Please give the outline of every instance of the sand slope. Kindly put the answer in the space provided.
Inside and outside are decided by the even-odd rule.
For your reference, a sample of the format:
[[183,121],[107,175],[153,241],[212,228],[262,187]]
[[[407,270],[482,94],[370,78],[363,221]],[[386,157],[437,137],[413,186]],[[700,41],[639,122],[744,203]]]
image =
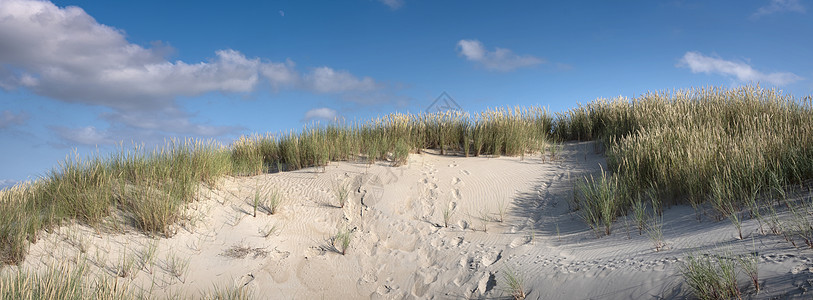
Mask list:
[[[187,213],[189,217],[173,238],[156,240],[129,229],[126,234],[102,233],[77,225],[64,227],[33,245],[23,268],[40,268],[55,261],[88,260],[98,275],[113,276],[132,260],[135,267],[118,281],[129,283],[132,290],[142,289],[159,298],[181,294],[197,297],[214,287],[246,287],[259,299],[449,299],[509,297],[503,276],[512,269],[524,279],[529,299],[625,299],[684,298],[688,290],[678,269],[687,253],[728,252],[735,254],[757,251],[763,291],[755,296],[744,274],[739,277],[747,298],[806,298],[813,279],[813,256],[811,250],[797,249],[777,236],[758,234],[756,221],[745,221],[746,240],[737,240],[735,228],[727,221],[714,222],[707,217],[698,223],[691,207],[676,206],[665,210],[663,230],[667,248],[656,253],[649,238],[621,220],[615,224],[612,236],[598,238],[571,209],[572,179],[598,170],[604,160],[592,142],[566,144],[562,155],[553,161],[535,156],[518,157],[468,158],[427,153],[411,155],[407,166],[391,167],[386,163],[373,164],[341,162],[323,168],[239,178],[226,178],[214,189],[204,188]],[[286,201],[278,213],[270,215],[260,211],[255,219],[251,202],[256,189],[277,189]],[[333,250],[330,240],[341,228],[353,231],[353,239],[345,256]],[[337,182],[351,185],[349,205],[339,209],[332,189]],[[157,246],[153,262],[140,263],[151,244]],[[178,274],[172,274],[172,263],[189,262]],[[448,228],[444,227],[443,208],[452,212]],[[274,233],[264,236],[271,227]],[[500,207],[506,208],[501,218]]]

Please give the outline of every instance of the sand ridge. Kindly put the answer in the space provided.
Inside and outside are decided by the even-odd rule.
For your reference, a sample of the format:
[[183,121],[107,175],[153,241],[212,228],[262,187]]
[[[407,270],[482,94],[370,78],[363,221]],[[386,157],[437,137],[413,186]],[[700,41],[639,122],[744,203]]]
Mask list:
[[[226,177],[215,188],[203,187],[198,200],[189,206],[186,220],[172,239],[154,239],[129,229],[125,234],[104,233],[100,236],[94,230],[75,224],[47,234],[32,247],[23,268],[37,268],[55,262],[90,261],[96,273],[114,276],[131,259],[136,267],[120,279],[159,298],[203,292],[215,285],[248,288],[259,299],[448,299],[508,297],[504,277],[510,269],[523,276],[529,299],[619,299],[682,298],[688,293],[679,269],[686,254],[720,249],[736,253],[758,252],[763,289],[757,296],[746,290],[746,297],[810,297],[806,292],[813,282],[813,259],[810,250],[796,249],[777,237],[758,234],[756,221],[746,220],[742,226],[747,238],[739,241],[730,222],[696,221],[691,207],[675,206],[665,210],[663,228],[666,250],[655,251],[649,238],[619,219],[611,236],[597,238],[571,207],[573,179],[598,171],[606,163],[593,142],[565,144],[562,153],[555,160],[535,154],[522,157],[477,157],[443,156],[428,152],[411,155],[405,166],[392,167],[386,162],[368,163],[338,162],[325,167],[247,177]],[[285,202],[273,216],[260,211],[254,218],[251,200],[257,190],[277,189]],[[342,229],[353,233],[346,255],[338,253],[330,240]],[[348,204],[339,208],[333,187],[344,184],[350,187]],[[156,249],[152,262],[141,261],[152,245]],[[445,228],[444,211],[451,215]]]

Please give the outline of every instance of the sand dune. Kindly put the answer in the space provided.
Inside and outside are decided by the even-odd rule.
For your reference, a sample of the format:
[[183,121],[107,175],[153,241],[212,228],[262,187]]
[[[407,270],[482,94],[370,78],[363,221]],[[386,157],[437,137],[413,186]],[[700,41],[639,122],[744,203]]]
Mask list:
[[[744,288],[746,298],[807,298],[813,281],[813,257],[808,250],[795,248],[777,236],[759,234],[755,220],[744,221],[745,239],[739,240],[730,222],[704,219],[698,223],[691,207],[676,206],[666,209],[663,218],[664,250],[656,251],[647,235],[619,219],[611,236],[598,238],[571,208],[573,178],[599,171],[604,160],[592,143],[569,143],[555,160],[541,156],[468,158],[427,153],[410,155],[408,165],[393,168],[384,162],[375,164],[340,162],[321,168],[237,178],[225,178],[214,188],[204,187],[187,212],[188,218],[171,239],[154,239],[130,229],[126,234],[102,233],[77,225],[60,228],[33,245],[22,268],[40,268],[48,264],[88,259],[95,273],[113,277],[123,269],[130,273],[117,279],[160,298],[180,294],[193,296],[216,287],[246,287],[258,299],[449,299],[510,297],[504,277],[511,270],[523,278],[528,299],[639,299],[687,297],[688,290],[679,268],[688,253],[758,253],[762,291],[758,294],[751,288]],[[285,201],[277,213],[270,215],[261,210],[254,218],[251,200],[257,189],[277,189]],[[345,255],[338,253],[330,240],[340,229],[352,231],[352,240]],[[341,183],[350,186],[349,202],[341,209],[332,189]],[[151,245],[156,249],[152,262],[142,262]],[[444,226],[444,210],[450,213],[448,227]],[[740,277],[741,286],[748,286],[745,275]],[[125,268],[129,261],[136,267]]]

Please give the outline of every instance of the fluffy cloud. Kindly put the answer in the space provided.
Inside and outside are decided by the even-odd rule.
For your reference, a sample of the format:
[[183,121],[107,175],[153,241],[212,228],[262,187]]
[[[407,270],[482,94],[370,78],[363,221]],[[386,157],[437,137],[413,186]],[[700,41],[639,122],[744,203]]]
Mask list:
[[319,120],[328,120],[328,121],[336,119],[338,115],[337,111],[333,109],[325,107],[321,107],[323,108],[318,108],[312,109],[306,112],[303,121]]
[[0,40],[4,41],[0,47],[0,66],[6,75],[10,73],[17,76],[3,76],[3,87],[22,86],[38,94],[65,101],[107,106],[117,109],[131,110],[135,109],[152,110],[174,105],[172,100],[178,96],[192,96],[214,91],[227,92],[250,92],[259,80],[258,69],[264,65],[259,59],[249,59],[235,50],[218,50],[210,61],[191,64],[180,61],[172,62],[166,60],[167,47],[159,45],[149,48],[129,43],[120,30],[98,23],[79,7],[60,8],[49,2],[22,0],[7,0],[0,3]]
[[261,75],[275,88],[295,86],[300,81],[305,81],[305,88],[320,93],[340,93],[350,91],[369,91],[377,88],[375,81],[368,77],[360,79],[345,71],[336,71],[328,67],[318,68],[303,78],[297,72],[293,61],[278,63],[262,61],[258,58],[248,58],[238,51],[228,49],[217,51],[214,58],[206,62],[188,63],[181,61],[170,62],[165,59],[167,47],[160,45],[148,48],[129,43],[120,30],[98,23],[79,7],[60,8],[49,2],[25,0],[6,0],[0,3],[0,73],[0,86],[7,89],[22,86],[42,95],[65,101],[107,106],[123,110],[158,110],[174,106],[174,98],[180,96],[194,96],[209,92],[225,92],[244,93],[253,91]]
[[804,79],[794,74],[787,72],[763,73],[756,70],[746,63],[723,60],[723,59],[706,56],[697,52],[687,52],[679,62],[678,67],[688,67],[693,73],[720,74],[735,77],[737,80],[745,82],[765,82],[780,86],[792,83]]
[[237,132],[245,128],[234,126],[214,126],[194,123],[190,121],[191,115],[183,111],[171,109],[160,113],[166,118],[150,118],[151,113],[131,112],[126,114],[114,112],[101,114],[101,117],[112,125],[120,123],[130,128],[139,129],[148,131],[174,133],[186,135],[207,136],[219,136]]
[[799,0],[770,0],[770,3],[768,5],[758,8],[756,12],[751,17],[755,18],[776,13],[787,12],[791,12],[806,13],[806,8],[801,4]]
[[50,128],[63,140],[73,145],[79,144],[80,145],[87,145],[91,146],[96,145],[114,145],[117,141],[111,138],[108,133],[93,126],[82,127],[78,128],[70,128],[59,126],[55,126]]
[[390,9],[395,10],[399,8],[404,4],[403,0],[377,0],[380,2],[388,6]]
[[516,69],[540,64],[546,62],[542,59],[528,55],[519,55],[512,52],[511,50],[497,47],[494,51],[487,51],[481,42],[477,40],[460,40],[457,44],[457,49],[460,55],[471,61],[477,62],[483,65],[486,69],[498,71],[511,71]]
[[265,63],[261,65],[259,70],[262,75],[266,78],[273,88],[278,89],[282,87],[288,87],[293,86],[300,81],[300,75],[295,69],[295,63],[289,59],[284,63]]
[[315,69],[304,77],[305,83],[309,89],[321,93],[335,93],[358,92],[368,92],[378,89],[376,82],[371,77],[358,78],[346,71],[337,71],[328,67],[320,67]]
[[22,112],[16,114],[8,110],[3,110],[5,111],[0,112],[0,129],[4,129],[10,127],[14,125],[20,125],[24,123],[28,118],[28,113]]
[[[128,139],[120,134],[149,135],[159,132],[213,136],[233,132],[239,128],[196,124],[190,120],[190,115],[180,111],[176,99],[183,96],[190,97],[212,92],[235,93],[251,93],[263,79],[275,90],[282,88],[298,88],[317,93],[345,95],[380,91],[382,87],[369,77],[359,78],[346,71],[337,71],[327,67],[318,68],[303,76],[299,74],[293,61],[273,62],[257,58],[250,58],[235,50],[228,49],[216,51],[213,58],[202,62],[168,61],[167,56],[173,50],[169,47],[157,42],[149,47],[129,43],[121,30],[101,24],[79,7],[72,6],[61,8],[48,1],[18,0],[1,0],[0,6],[0,88],[7,90],[21,88],[61,101],[106,107],[112,111],[101,116],[116,132],[89,127],[75,128],[53,127],[54,132],[66,141],[84,144],[102,144],[110,142],[111,138]],[[16,117],[4,112],[0,121],[3,126],[20,122]],[[133,128],[147,132],[134,132]]]

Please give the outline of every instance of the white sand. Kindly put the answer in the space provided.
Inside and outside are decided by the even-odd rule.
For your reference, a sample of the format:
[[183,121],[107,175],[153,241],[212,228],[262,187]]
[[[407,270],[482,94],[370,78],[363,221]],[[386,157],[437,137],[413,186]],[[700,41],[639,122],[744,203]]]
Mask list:
[[[757,296],[744,273],[738,276],[746,298],[792,297],[809,299],[813,273],[813,251],[794,248],[780,237],[760,234],[755,220],[748,220],[743,224],[746,239],[738,240],[734,226],[727,220],[715,222],[706,216],[698,223],[691,207],[679,206],[665,210],[663,232],[667,248],[657,253],[646,233],[640,235],[630,219],[629,235],[622,218],[615,223],[612,236],[598,238],[570,208],[573,178],[598,170],[604,159],[595,152],[593,143],[566,144],[562,156],[553,162],[535,157],[467,158],[429,154],[411,155],[407,166],[391,167],[387,164],[333,163],[326,167],[243,178],[225,178],[215,190],[205,189],[187,213],[194,217],[171,238],[157,240],[158,250],[154,264],[118,280],[137,291],[139,286],[157,298],[180,294],[197,297],[214,287],[247,287],[258,299],[384,299],[423,298],[445,299],[509,297],[504,278],[506,271],[515,270],[524,280],[529,299],[625,299],[684,298],[689,292],[679,269],[687,253],[758,252],[762,290]],[[56,260],[68,262],[84,256],[96,273],[111,276],[123,261],[136,260],[152,240],[130,228],[127,234],[96,234],[94,230],[74,225],[45,236],[32,246],[23,268],[39,268]],[[251,200],[256,186],[278,188],[286,202],[277,214],[252,216]],[[330,239],[341,227],[353,230],[353,239],[345,256],[330,250]],[[347,207],[339,208],[331,189],[336,181],[345,181],[353,187]],[[190,263],[179,279],[167,270],[170,254]],[[443,228],[443,207],[450,207],[453,212],[449,228]],[[247,251],[245,257],[223,255],[236,246]],[[259,232],[276,225],[276,233],[264,238]],[[498,222],[501,202],[507,209],[503,222]],[[86,254],[80,256],[78,243],[86,245]]]

